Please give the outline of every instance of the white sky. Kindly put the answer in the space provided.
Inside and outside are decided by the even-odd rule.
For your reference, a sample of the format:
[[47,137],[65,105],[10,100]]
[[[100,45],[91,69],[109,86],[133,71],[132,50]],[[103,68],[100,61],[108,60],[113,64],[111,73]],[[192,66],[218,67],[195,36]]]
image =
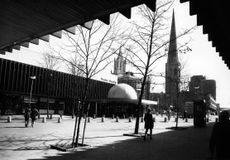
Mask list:
[[[222,60],[222,59],[216,51],[212,46],[212,43],[208,41],[207,35],[203,35],[202,26],[199,26],[190,36],[192,39],[188,46],[193,50],[185,54],[178,56],[183,56],[182,59],[186,61],[185,66],[185,72],[191,76],[194,75],[204,75],[208,79],[212,79],[216,80],[217,89],[216,94],[217,92],[217,102],[220,103],[220,107],[225,107],[230,108],[230,101],[229,97],[230,85],[230,72],[229,70]],[[14,50],[13,53],[8,53],[5,55],[0,55],[0,57],[26,63],[31,64],[37,65],[42,53],[46,51],[45,47],[47,44],[41,40],[39,46],[34,45],[30,43],[30,47],[28,48],[21,47],[21,51]],[[189,16],[189,8],[188,3],[181,4],[176,2],[174,7],[176,24],[176,30],[177,34],[183,31],[183,29],[196,25],[196,16]],[[159,71],[164,71],[166,59],[161,60],[161,65],[159,65]],[[164,91],[163,85],[162,87],[158,87],[153,91],[157,92]],[[107,70],[110,72],[112,67]],[[132,18],[135,18],[135,15],[132,15]],[[171,18],[170,21],[171,24]],[[180,42],[180,40],[177,41]]]

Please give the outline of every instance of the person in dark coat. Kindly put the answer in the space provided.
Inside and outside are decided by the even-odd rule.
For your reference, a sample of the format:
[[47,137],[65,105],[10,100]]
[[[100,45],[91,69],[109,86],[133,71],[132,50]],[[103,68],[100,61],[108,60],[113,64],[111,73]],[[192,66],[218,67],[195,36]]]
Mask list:
[[148,109],[147,112],[144,117],[145,125],[145,130],[144,141],[146,138],[148,130],[150,130],[150,139],[152,139],[152,134],[153,124],[154,126],[153,122],[153,118],[151,112],[150,114],[150,109]]
[[25,127],[28,127],[30,115],[30,109],[27,107],[25,110],[24,116],[25,120]]
[[36,117],[37,117],[39,113],[37,109],[34,107],[31,112],[31,116],[30,114],[32,122],[31,124],[32,128],[34,125],[34,121],[35,123]]
[[211,153],[211,158],[215,158],[218,160],[229,160],[230,158],[230,153],[229,149],[230,141],[230,126],[229,113],[226,111],[222,111],[219,116],[219,122],[215,123],[214,125],[210,139],[209,145]]

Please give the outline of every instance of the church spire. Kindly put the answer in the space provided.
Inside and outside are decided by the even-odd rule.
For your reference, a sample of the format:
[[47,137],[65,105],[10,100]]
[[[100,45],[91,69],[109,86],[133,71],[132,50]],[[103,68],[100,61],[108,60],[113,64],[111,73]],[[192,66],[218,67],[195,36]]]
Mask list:
[[175,22],[174,9],[173,11],[172,18],[171,29],[170,38],[169,45],[168,58],[168,62],[172,62],[174,63],[176,62],[177,64],[178,60],[177,50],[176,31]]
[[180,63],[178,59],[177,49],[176,32],[175,22],[174,9],[173,11],[172,18],[171,31],[170,35],[169,44],[168,59],[166,65],[166,76],[165,81],[166,81],[165,85],[166,101],[168,108],[170,105],[177,106],[177,97],[179,89],[178,90],[179,84],[178,86],[177,80],[179,79],[180,73]]

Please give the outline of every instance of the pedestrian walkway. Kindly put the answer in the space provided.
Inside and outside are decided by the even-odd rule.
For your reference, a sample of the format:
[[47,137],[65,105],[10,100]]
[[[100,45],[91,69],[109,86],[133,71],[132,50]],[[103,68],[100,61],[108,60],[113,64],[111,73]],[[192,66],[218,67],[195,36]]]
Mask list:
[[[86,148],[80,148],[73,152],[62,152],[54,149],[50,149],[50,145],[59,144],[68,144],[72,142],[72,137],[74,125],[74,120],[69,117],[63,117],[62,123],[58,123],[57,116],[50,120],[49,118],[46,123],[42,123],[42,120],[38,120],[33,128],[25,128],[23,119],[13,119],[11,123],[7,123],[5,120],[0,118],[0,154],[1,160],[9,160],[44,159],[52,160],[65,159],[79,159],[90,160],[88,159],[113,160],[131,159],[134,160],[139,159],[143,160],[147,159],[162,160],[181,160],[197,160],[209,158],[208,142],[211,131],[211,127],[214,121],[214,117],[206,128],[196,128],[192,127],[192,119],[190,119],[186,122],[180,118],[179,125],[187,128],[186,129],[178,131],[167,129],[169,127],[175,126],[175,122],[173,118],[168,122],[164,122],[164,117],[156,116],[155,128],[153,130],[153,141],[148,139],[145,141],[141,138],[127,136],[123,136],[124,133],[133,133],[135,124],[134,118],[130,123],[128,119],[120,119],[117,123],[115,119],[107,118],[106,117],[103,123],[100,118],[92,119],[87,124],[86,138],[84,143],[88,145]],[[144,133],[144,123],[140,123],[140,132]]]

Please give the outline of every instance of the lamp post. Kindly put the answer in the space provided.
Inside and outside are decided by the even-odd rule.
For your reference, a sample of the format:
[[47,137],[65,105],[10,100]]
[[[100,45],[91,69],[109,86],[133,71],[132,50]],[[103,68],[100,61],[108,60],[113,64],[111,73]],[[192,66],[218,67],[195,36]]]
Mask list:
[[50,72],[48,75],[48,82],[47,93],[48,91],[47,96],[47,118],[49,118],[49,107],[50,109],[49,105],[50,93],[50,85],[51,79],[53,76],[52,72],[51,74]]
[[31,104],[32,96],[33,86],[33,82],[36,78],[36,76],[30,76],[31,81],[32,79],[31,84],[30,92],[29,105],[30,109],[31,108]]

